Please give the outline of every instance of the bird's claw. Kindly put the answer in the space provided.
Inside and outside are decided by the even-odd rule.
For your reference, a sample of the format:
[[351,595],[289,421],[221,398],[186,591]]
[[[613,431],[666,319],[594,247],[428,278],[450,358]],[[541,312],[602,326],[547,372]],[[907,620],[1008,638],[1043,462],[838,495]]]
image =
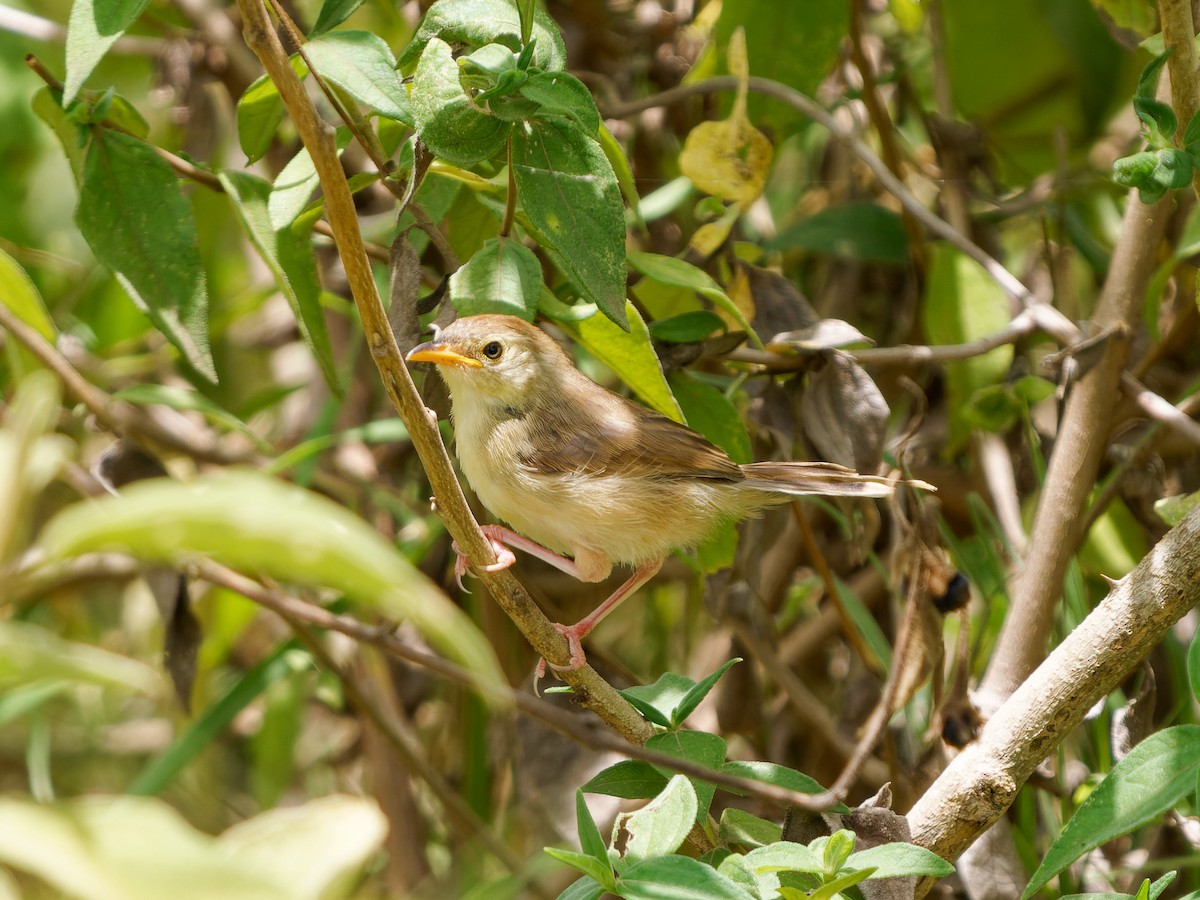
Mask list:
[[497,530],[492,526],[483,526],[482,530],[497,561],[487,565],[475,565],[457,542],[452,542],[452,550],[456,554],[455,571],[456,582],[461,590],[467,592],[462,580],[472,566],[480,571],[487,572],[501,571],[510,567],[516,562],[515,554],[506,546],[497,534]]
[[534,688],[536,693],[538,682],[545,676],[547,667],[556,673],[562,673],[578,670],[588,663],[582,645],[582,637],[577,626],[568,626],[557,623],[552,623],[554,628],[567,640],[569,655],[569,662],[565,665],[557,665],[544,658],[539,659],[534,676]]

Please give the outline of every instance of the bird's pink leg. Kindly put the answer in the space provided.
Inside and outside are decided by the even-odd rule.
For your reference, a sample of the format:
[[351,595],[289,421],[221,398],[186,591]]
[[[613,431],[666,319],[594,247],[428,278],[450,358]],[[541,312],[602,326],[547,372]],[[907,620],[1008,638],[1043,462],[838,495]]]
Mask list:
[[[497,560],[494,564],[476,567],[487,572],[503,570],[514,564],[517,559],[510,548],[520,549],[544,561],[567,574],[577,578],[579,574],[574,562],[501,525],[482,525],[481,530],[487,539]],[[455,575],[461,589],[462,585],[461,579],[473,564],[455,541],[451,546],[456,555]]]
[[[595,627],[623,601],[654,576],[662,566],[664,559],[658,559],[644,564],[636,570],[630,578],[618,588],[590,614],[575,624],[570,626],[555,623],[554,627],[566,638],[570,654],[570,662],[564,666],[549,665],[555,672],[570,671],[581,668],[587,661],[581,642]],[[543,659],[539,662],[535,678],[540,679],[544,674],[547,661]]]

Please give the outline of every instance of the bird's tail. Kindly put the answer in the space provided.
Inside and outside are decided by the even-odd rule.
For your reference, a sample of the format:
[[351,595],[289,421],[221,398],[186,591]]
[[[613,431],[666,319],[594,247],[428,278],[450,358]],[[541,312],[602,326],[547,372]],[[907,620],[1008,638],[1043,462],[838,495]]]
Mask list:
[[757,490],[795,495],[819,495],[879,498],[891,496],[897,484],[902,483],[926,490],[936,490],[933,486],[917,480],[902,482],[882,476],[861,474],[849,468],[826,462],[760,462],[740,466],[747,479],[738,485]]

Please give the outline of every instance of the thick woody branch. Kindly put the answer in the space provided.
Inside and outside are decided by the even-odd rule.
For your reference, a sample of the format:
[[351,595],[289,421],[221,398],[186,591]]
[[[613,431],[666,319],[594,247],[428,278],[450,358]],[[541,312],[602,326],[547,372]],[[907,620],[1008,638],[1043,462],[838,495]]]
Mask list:
[[1022,684],[987,722],[978,740],[957,756],[908,813],[914,841],[951,861],[1002,816],[1030,775],[1082,720],[1090,707],[1117,687],[1125,676],[1160,642],[1171,626],[1200,601],[1200,510],[1195,510],[1170,532],[1148,554]]
[[[494,562],[494,555],[470,511],[435,424],[417,392],[399,350],[379,296],[362,242],[354,202],[336,153],[333,127],[319,119],[303,87],[288,62],[288,56],[272,26],[262,0],[237,0],[244,20],[244,37],[275,83],[303,142],[312,157],[324,192],[326,213],[368,344],[390,400],[405,424],[434,489],[440,512],[452,536],[473,560]],[[570,658],[565,641],[510,572],[481,573],[485,586],[538,652],[555,664],[566,665]],[[590,707],[624,737],[640,744],[653,730],[630,705],[589,666],[563,675],[584,704]]]

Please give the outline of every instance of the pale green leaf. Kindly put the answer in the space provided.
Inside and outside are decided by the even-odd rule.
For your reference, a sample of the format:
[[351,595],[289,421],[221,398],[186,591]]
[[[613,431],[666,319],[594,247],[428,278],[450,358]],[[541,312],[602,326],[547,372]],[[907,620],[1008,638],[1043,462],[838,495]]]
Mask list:
[[541,266],[534,254],[520,242],[509,238],[500,237],[487,240],[471,258],[450,277],[449,292],[452,303],[461,317],[482,313],[497,313],[513,315],[529,321],[534,319],[543,287]]
[[380,849],[388,829],[387,820],[375,802],[366,798],[335,794],[310,800],[302,805],[273,809],[230,827],[216,839],[216,849],[233,864],[267,877],[284,888],[287,897],[297,900],[320,900],[328,896],[349,896],[362,869]]
[[636,812],[619,814],[613,828],[613,844],[620,845],[619,835],[625,838],[622,859],[632,862],[674,853],[681,846],[694,824],[698,809],[696,792],[689,780],[681,775],[674,775],[660,794]]
[[168,565],[177,565],[196,555],[207,556],[238,570],[287,582],[329,587],[343,593],[360,608],[392,619],[409,618],[437,648],[472,672],[481,691],[490,699],[499,700],[493,685],[505,684],[490,646],[470,620],[373,529],[344,508],[320,496],[252,472],[228,471],[188,482],[157,480],[130,485],[119,497],[108,497],[63,509],[42,531],[40,543],[49,561],[67,559],[85,552],[116,551]]
[[630,302],[625,309],[630,331],[624,331],[610,319],[600,316],[562,323],[590,352],[603,362],[634,390],[641,399],[658,412],[678,422],[683,422],[683,415],[664,377],[660,363],[654,351],[644,322],[634,306]]
[[74,100],[83,84],[102,58],[121,35],[139,17],[149,0],[74,0],[68,20],[66,44],[66,75],[62,100],[64,107]]
[[407,124],[413,125],[413,114],[407,89],[395,67],[395,61],[389,48],[382,38],[372,33],[363,31],[338,31],[318,35],[305,45],[304,50],[313,68],[325,79],[341,88],[357,101],[372,111]]
[[11,620],[0,624],[0,685],[6,691],[25,685],[48,680],[81,682],[153,695],[163,692],[163,680],[156,670],[134,659],[84,644],[64,640],[53,633],[33,624]]

